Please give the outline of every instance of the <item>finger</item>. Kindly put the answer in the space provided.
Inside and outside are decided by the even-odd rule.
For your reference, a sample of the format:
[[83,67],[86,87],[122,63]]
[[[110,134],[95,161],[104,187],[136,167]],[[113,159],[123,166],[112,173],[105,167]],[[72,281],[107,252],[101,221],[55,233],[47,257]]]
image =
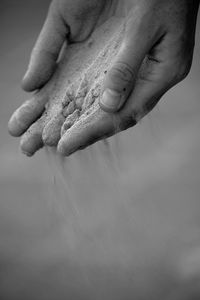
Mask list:
[[20,143],[20,148],[22,152],[23,153],[28,156],[30,156],[34,155],[36,151],[43,147],[42,133],[43,131],[44,118],[43,116],[33,124],[25,133],[22,137]]
[[134,89],[130,95],[123,108],[118,112],[109,114],[103,111],[99,108],[83,119],[74,124],[61,138],[58,144],[58,151],[64,155],[69,155],[76,151],[85,147],[97,141],[133,126],[143,117],[152,110],[165,92],[171,87],[184,78],[188,71],[188,63],[190,59],[181,58],[179,49],[176,46],[173,51],[169,51],[169,43],[164,42],[150,53],[155,55],[153,56],[146,57],[138,73]]
[[[113,135],[119,132],[135,125],[147,112],[147,110],[150,111],[150,99],[155,105],[162,93],[165,85],[160,86],[156,81],[149,84],[148,80],[141,79],[137,83],[133,92],[127,102],[124,108],[118,112],[114,113],[108,113],[103,111],[99,108],[83,119],[74,124],[71,128],[67,130],[65,134],[61,137],[57,148],[60,153],[65,156],[70,155],[80,149],[83,149],[99,140]],[[165,84],[168,86],[168,83]]]
[[127,99],[134,86],[138,71],[143,60],[145,56],[155,42],[158,37],[158,32],[152,27],[150,33],[148,28],[148,24],[143,20],[138,21],[137,17],[132,16],[131,20],[128,21],[126,25],[125,37],[119,52],[112,66],[108,72],[105,77],[103,91],[104,89],[104,94],[100,101],[100,105],[103,110],[110,112],[115,112],[119,110],[123,105]]
[[28,69],[22,81],[22,88],[26,91],[32,91],[39,88],[45,84],[49,80],[55,69],[57,60],[62,46],[65,40],[66,36],[68,32],[67,28],[59,14],[55,12],[54,6],[51,6],[48,15],[41,32],[32,52],[29,64]]
[[189,71],[191,63],[190,64],[191,59],[187,57],[187,59],[182,58],[177,56],[178,51],[174,49],[174,51],[168,52],[170,48],[167,46],[165,44],[163,48],[167,51],[163,51],[160,55],[161,60],[157,60],[156,58],[146,58],[143,63],[139,72],[137,81],[135,85],[134,89],[129,98],[121,114],[122,122],[124,117],[132,115],[132,116],[137,122],[153,109],[163,95],[173,86],[185,78]]
[[54,117],[49,120],[46,124],[43,131],[42,138],[45,145],[52,146],[57,146],[58,142],[60,139],[61,132],[61,128],[65,120],[65,119],[62,113],[58,109],[58,111],[54,116]]
[[99,107],[97,109],[83,119],[74,124],[71,128],[66,131],[59,141],[57,149],[62,155],[67,156],[84,147],[88,146],[93,143],[100,139],[107,137],[114,134],[117,130],[118,126],[118,119],[113,116],[112,115],[102,111]]
[[29,100],[28,100],[14,112],[10,119],[8,123],[8,129],[10,134],[17,137],[22,135],[37,118],[40,117],[45,108],[45,104],[46,104],[48,100],[47,96],[40,95],[35,95],[34,97]]
[[[162,73],[160,69],[158,72],[161,75],[157,77],[155,81],[146,78],[142,75],[138,80],[132,93],[123,109],[115,113],[108,113],[101,110],[100,108],[94,112],[82,121],[75,123],[60,139],[57,149],[63,155],[67,156],[94,143],[99,140],[113,135],[121,131],[133,126],[156,105],[160,98],[169,87],[171,83],[170,77],[167,80],[166,73],[166,69],[163,67]],[[147,69],[144,71],[148,73]]]

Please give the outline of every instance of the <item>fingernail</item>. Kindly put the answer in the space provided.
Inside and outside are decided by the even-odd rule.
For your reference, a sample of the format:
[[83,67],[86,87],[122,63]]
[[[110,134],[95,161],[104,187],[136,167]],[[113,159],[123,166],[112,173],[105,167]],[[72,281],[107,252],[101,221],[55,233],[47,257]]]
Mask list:
[[113,110],[114,109],[119,109],[121,105],[122,98],[120,94],[121,93],[119,93],[115,91],[110,89],[106,89],[103,94],[101,101],[102,105],[106,108]]

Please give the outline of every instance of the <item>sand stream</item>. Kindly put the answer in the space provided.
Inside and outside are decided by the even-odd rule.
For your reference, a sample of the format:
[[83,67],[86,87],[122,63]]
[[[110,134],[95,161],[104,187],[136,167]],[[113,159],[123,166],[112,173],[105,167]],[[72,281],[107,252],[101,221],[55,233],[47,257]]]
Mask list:
[[[133,129],[129,130],[65,159],[57,156],[51,148],[47,148],[32,159],[26,159],[17,154],[17,144],[12,143],[6,132],[2,136],[3,142],[1,146],[1,204],[0,291],[0,299],[7,300],[56,300],[94,300],[98,299],[113,300],[151,299],[184,300],[199,299],[199,230],[200,226],[199,177],[200,164],[199,157],[199,100],[198,96],[199,86],[199,71],[198,64],[200,52],[196,52],[192,75],[179,87],[169,92],[154,111]],[[24,52],[19,48],[5,59],[5,70],[11,65],[11,72],[7,76],[1,120],[5,118],[5,124],[15,104],[13,100],[19,90],[10,86],[19,81],[18,75],[27,47],[25,43]],[[23,19],[27,24],[27,11]],[[17,69],[13,69],[13,64],[19,64]],[[20,36],[21,28],[15,35]],[[12,31],[17,28],[13,24]]]

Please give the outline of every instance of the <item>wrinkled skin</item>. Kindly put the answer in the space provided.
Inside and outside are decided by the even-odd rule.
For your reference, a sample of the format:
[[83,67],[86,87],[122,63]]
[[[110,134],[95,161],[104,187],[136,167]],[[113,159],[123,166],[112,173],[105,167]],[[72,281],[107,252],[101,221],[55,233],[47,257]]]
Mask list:
[[[22,86],[27,92],[42,88],[54,73],[61,48],[66,39],[71,43],[81,42],[87,39],[95,28],[113,16],[122,16],[126,18],[126,30],[121,48],[112,66],[105,77],[102,89],[106,91],[100,101],[100,106],[104,111],[111,112],[106,118],[106,124],[101,131],[102,121],[93,130],[88,130],[81,142],[77,141],[70,153],[62,149],[62,154],[67,155],[100,139],[115,134],[112,113],[116,115],[118,122],[117,126],[122,130],[132,126],[152,109],[167,90],[185,78],[190,70],[192,59],[195,36],[196,19],[199,4],[197,0],[188,1],[184,0],[149,0],[135,1],[131,0],[121,1],[104,0],[100,1],[62,0],[54,0],[51,5],[44,26],[32,53],[28,69],[23,79]],[[17,116],[9,122],[9,130],[12,135],[18,136],[24,133],[41,115],[42,109],[48,100],[44,100],[45,95],[38,93],[28,103],[25,110],[18,110]],[[31,142],[37,144],[36,150],[42,146],[41,142],[36,139]]]

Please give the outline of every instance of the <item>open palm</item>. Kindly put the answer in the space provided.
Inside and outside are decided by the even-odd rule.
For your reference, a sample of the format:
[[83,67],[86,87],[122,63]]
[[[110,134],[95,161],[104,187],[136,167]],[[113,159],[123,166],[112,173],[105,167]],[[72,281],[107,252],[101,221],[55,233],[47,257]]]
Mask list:
[[[41,88],[54,74],[61,49],[66,40],[68,44],[84,42],[97,27],[114,16],[124,17],[126,26],[123,40],[119,52],[105,77],[102,87],[103,95],[100,99],[100,106],[102,110],[112,113],[106,115],[105,125],[101,122],[89,130],[89,135],[85,134],[83,139],[77,139],[71,148],[74,151],[68,151],[67,145],[68,141],[63,138],[58,150],[66,155],[90,144],[99,139],[116,133],[116,126],[119,131],[134,125],[153,108],[165,92],[174,85],[186,77],[190,69],[194,44],[196,19],[199,1],[173,0],[168,1],[148,0],[139,1],[135,0],[100,0],[54,0],[51,4],[47,18],[37,42],[32,52],[30,63],[22,84],[23,88],[27,91],[32,91]],[[47,102],[42,96],[42,101],[32,99],[20,108],[14,114],[9,123],[9,130],[12,135],[18,136],[24,133],[41,115]],[[113,121],[113,112],[117,118]]]

